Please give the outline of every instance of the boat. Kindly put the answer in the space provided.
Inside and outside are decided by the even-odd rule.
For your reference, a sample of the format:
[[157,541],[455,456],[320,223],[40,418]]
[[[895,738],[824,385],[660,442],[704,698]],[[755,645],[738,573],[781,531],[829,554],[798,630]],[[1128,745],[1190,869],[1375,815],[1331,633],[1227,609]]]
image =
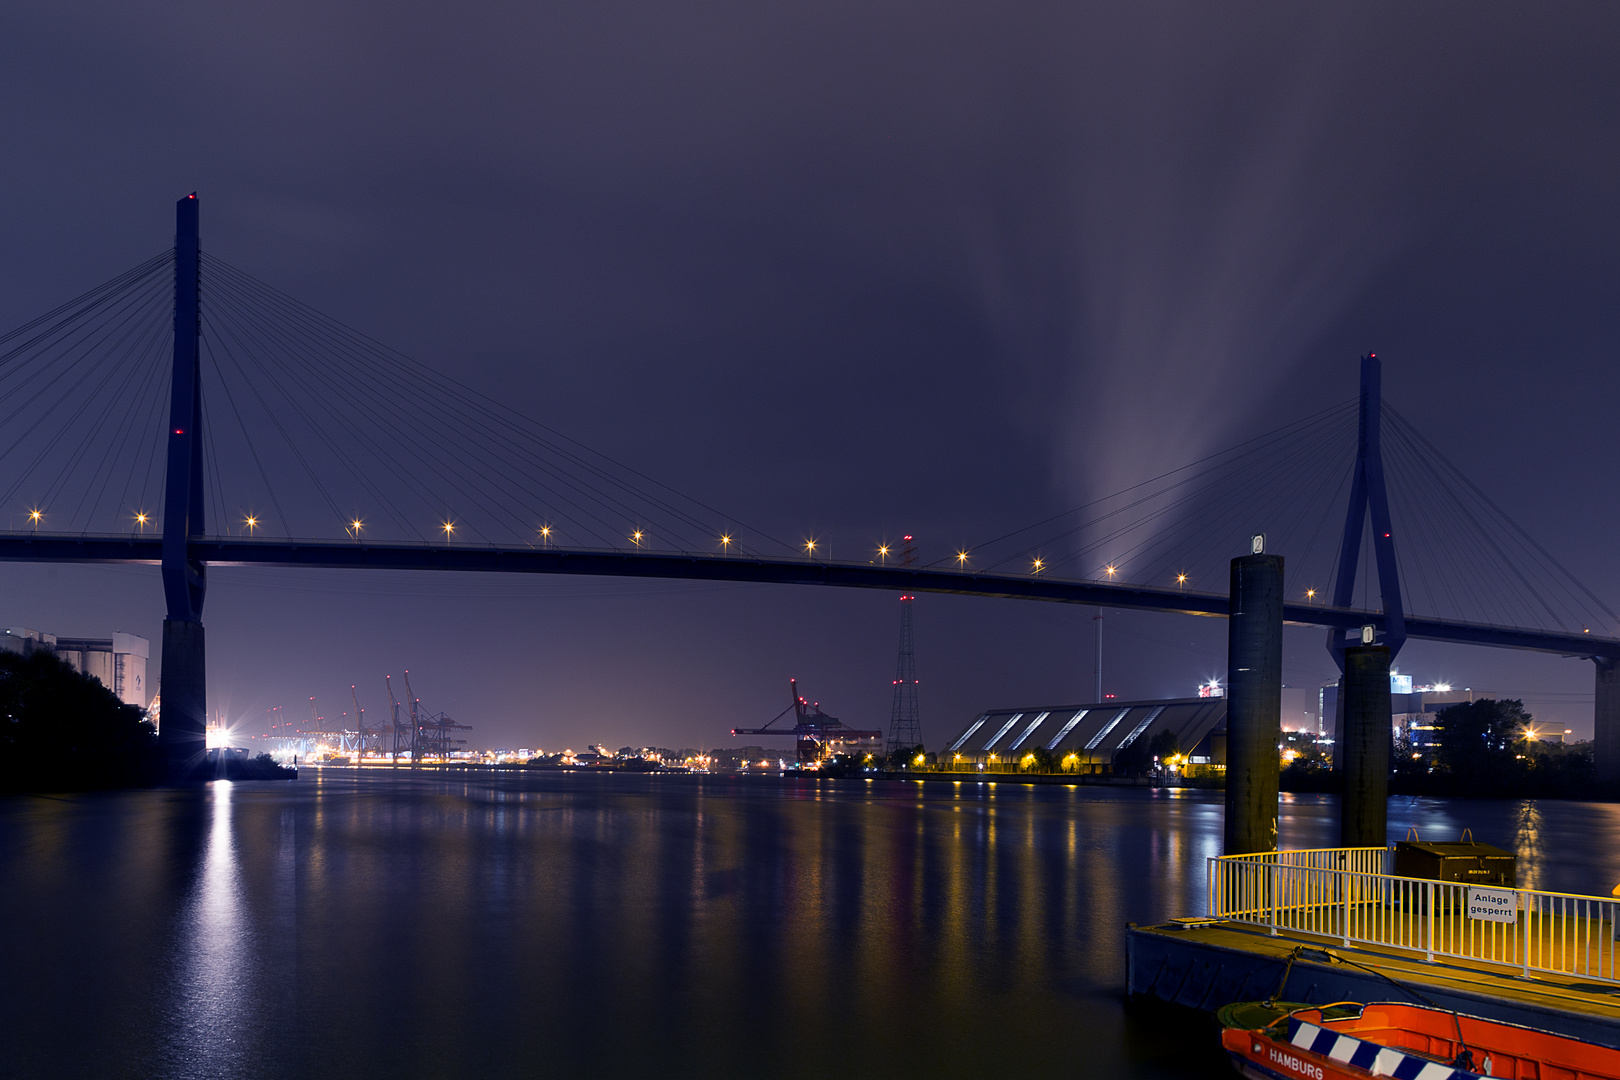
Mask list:
[[1222,1043],[1238,1072],[1255,1080],[1361,1080],[1368,1077],[1392,1077],[1396,1080],[1471,1080],[1476,1077],[1535,1078],[1539,1080],[1620,1080],[1620,1050],[1551,1032],[1432,1007],[1393,1002],[1308,1004],[1277,1002],[1240,1002],[1225,1006],[1216,1013],[1222,1027]]

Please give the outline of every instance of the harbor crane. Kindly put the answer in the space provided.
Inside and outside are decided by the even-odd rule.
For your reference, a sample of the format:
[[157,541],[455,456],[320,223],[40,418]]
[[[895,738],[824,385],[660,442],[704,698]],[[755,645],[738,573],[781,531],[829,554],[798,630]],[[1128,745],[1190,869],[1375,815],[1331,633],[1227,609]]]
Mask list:
[[[731,735],[778,736],[793,736],[796,741],[796,757],[800,766],[815,765],[838,754],[872,752],[881,748],[883,732],[855,729],[823,711],[817,702],[811,702],[798,693],[796,679],[790,679],[791,705],[763,726],[755,728],[732,728]],[[773,725],[793,714],[795,722],[793,728],[778,728]]]

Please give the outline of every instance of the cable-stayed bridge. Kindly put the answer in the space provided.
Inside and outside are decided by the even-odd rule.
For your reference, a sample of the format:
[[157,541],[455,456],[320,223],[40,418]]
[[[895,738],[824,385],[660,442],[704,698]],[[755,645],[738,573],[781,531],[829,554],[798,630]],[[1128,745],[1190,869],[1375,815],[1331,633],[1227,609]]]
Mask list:
[[939,592],[1225,617],[1227,562],[1257,532],[1288,559],[1287,622],[1324,627],[1334,656],[1366,627],[1394,652],[1409,638],[1538,651],[1595,660],[1599,770],[1620,775],[1620,618],[1382,399],[1378,359],[1364,357],[1358,397],[1075,509],[924,563],[900,565],[880,546],[859,561],[832,561],[815,537],[782,541],[561,434],[278,291],[200,248],[197,197],[179,200],[175,246],[0,338],[0,525],[0,560],[161,565],[167,606],[162,657],[165,742],[181,754],[200,750],[206,712],[202,617],[208,566],[235,565],[606,575]]

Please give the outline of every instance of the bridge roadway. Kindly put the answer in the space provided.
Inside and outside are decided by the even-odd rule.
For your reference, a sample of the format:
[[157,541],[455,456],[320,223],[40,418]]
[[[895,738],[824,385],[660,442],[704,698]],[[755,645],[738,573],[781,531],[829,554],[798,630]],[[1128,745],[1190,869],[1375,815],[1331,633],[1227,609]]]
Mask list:
[[[1230,613],[1228,595],[1129,584],[1071,580],[1032,574],[1012,574],[702,553],[487,546],[470,543],[379,543],[204,537],[189,542],[189,559],[220,566],[283,566],[346,569],[554,574],[808,585],[981,596],[1224,617]],[[1406,615],[1406,632],[1412,638],[1544,652],[1565,656],[1620,659],[1620,638],[1487,625]],[[161,537],[29,533],[0,533],[0,562],[160,564]],[[1303,603],[1284,604],[1284,620],[1291,624],[1351,630],[1370,624],[1382,630],[1381,612]]]

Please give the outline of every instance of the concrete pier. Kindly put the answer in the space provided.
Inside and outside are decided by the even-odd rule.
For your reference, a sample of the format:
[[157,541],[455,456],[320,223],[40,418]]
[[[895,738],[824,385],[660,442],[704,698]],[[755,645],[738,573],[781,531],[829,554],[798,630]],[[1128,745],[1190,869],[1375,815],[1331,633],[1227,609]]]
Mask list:
[[1231,560],[1228,672],[1228,726],[1224,852],[1238,854],[1276,850],[1282,674],[1283,557],[1259,552]]
[[159,740],[171,765],[180,768],[187,768],[204,754],[206,742],[206,678],[204,626],[198,621],[166,619],[163,624],[160,684],[161,704]]
[[[1271,998],[1302,1003],[1397,1000],[1408,997],[1385,980],[1392,978],[1448,1009],[1560,1033],[1611,1047],[1620,1047],[1620,1000],[1611,993],[1614,984],[1596,983],[1585,977],[1541,972],[1532,979],[1523,978],[1517,968],[1485,963],[1425,961],[1423,954],[1389,948],[1346,946],[1336,940],[1289,935],[1271,936],[1262,928],[1187,920],[1153,927],[1128,926],[1126,934],[1128,992],[1210,1012],[1232,1002]],[[1290,963],[1289,954],[1303,944],[1308,952]]]
[[1601,783],[1620,786],[1620,661],[1595,656],[1594,749],[1594,761],[1597,778]]
[[1380,645],[1362,645],[1345,649],[1341,721],[1335,753],[1344,785],[1341,806],[1340,847],[1383,847],[1387,841],[1387,810],[1392,734],[1390,678],[1391,657],[1388,647]]

